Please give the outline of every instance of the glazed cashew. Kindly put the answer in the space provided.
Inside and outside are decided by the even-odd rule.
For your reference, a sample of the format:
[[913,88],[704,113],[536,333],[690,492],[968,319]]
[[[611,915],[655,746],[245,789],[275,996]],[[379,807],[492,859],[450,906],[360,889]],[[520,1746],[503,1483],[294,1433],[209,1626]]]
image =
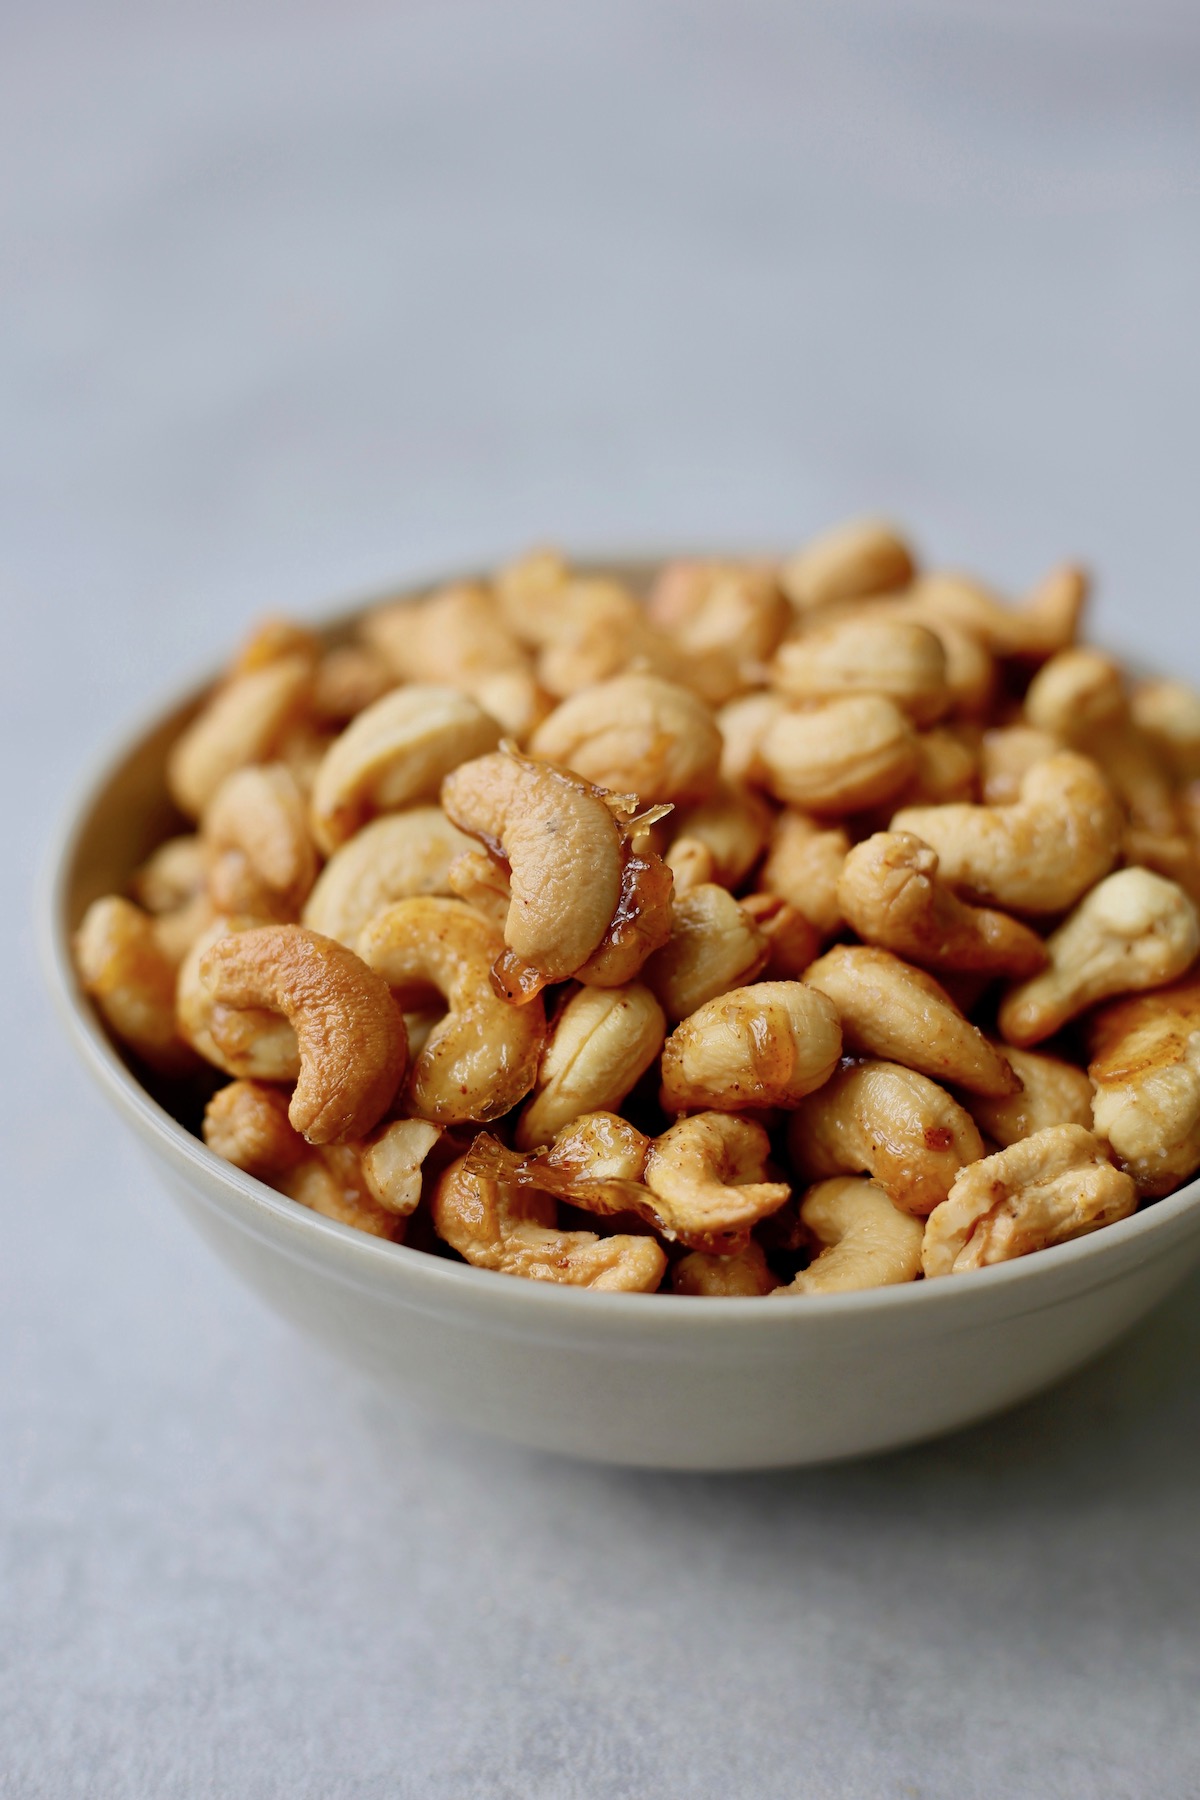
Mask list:
[[312,698],[313,717],[320,725],[340,730],[358,714],[384,696],[395,684],[395,679],[385,660],[369,643],[351,643],[336,646],[325,652],[316,665]]
[[797,982],[773,981],[735,989],[707,1002],[675,1028],[663,1048],[661,1104],[670,1113],[711,1108],[731,1112],[764,1107],[794,1107],[836,1070],[841,1050],[841,1031],[835,1009],[825,996]]
[[764,889],[783,898],[809,919],[822,936],[831,936],[842,927],[843,917],[837,886],[850,848],[850,838],[842,827],[827,827],[801,813],[786,809],[776,820],[760,880]]
[[360,626],[365,640],[385,662],[394,676],[405,682],[450,685],[474,693],[473,682],[481,675],[529,668],[529,658],[499,614],[492,594],[482,582],[462,582],[443,587],[416,603],[404,600],[370,610]]
[[1133,721],[1122,671],[1114,660],[1094,648],[1082,646],[1062,651],[1042,666],[1026,693],[1025,711],[1032,726],[1057,736],[1094,759],[1125,804],[1133,823],[1153,832],[1171,834],[1179,824],[1172,774],[1154,743]]
[[213,859],[209,877],[210,896],[218,912],[263,911],[263,915],[295,919],[317,876],[317,856],[308,827],[306,802],[292,773],[282,764],[254,765],[236,771],[222,782],[203,813],[202,833]]
[[410,1216],[420,1202],[422,1191],[422,1165],[443,1134],[443,1127],[421,1119],[401,1119],[378,1127],[361,1146],[362,1177],[370,1196],[387,1212],[403,1217]]
[[763,783],[766,779],[766,769],[761,756],[761,746],[771,724],[790,709],[782,694],[760,690],[741,697],[723,706],[716,716],[722,739],[720,778],[727,783],[740,787],[749,782]]
[[474,1172],[467,1156],[453,1163],[436,1182],[431,1210],[437,1234],[472,1265],[511,1275],[609,1291],[652,1292],[659,1286],[666,1268],[666,1255],[653,1237],[620,1235],[600,1237],[588,1232],[558,1230],[555,1226],[556,1204],[552,1196],[495,1175]]
[[242,1008],[217,1003],[200,974],[208,951],[233,933],[253,930],[269,922],[256,915],[217,915],[197,937],[180,963],[175,990],[176,1022],[181,1036],[209,1063],[238,1078],[282,1082],[294,1087],[300,1072],[300,1052],[296,1034],[287,1017],[263,1007]]
[[131,897],[146,911],[157,916],[171,913],[188,904],[204,893],[207,885],[210,855],[204,840],[196,833],[170,838],[155,849],[135,873],[130,882]]
[[700,840],[688,837],[678,837],[673,842],[663,858],[673,877],[673,899],[676,904],[685,895],[715,880],[715,863],[711,850]]
[[652,1143],[646,1159],[644,1182],[655,1198],[658,1227],[667,1236],[697,1249],[728,1255],[746,1247],[752,1226],[784,1204],[792,1192],[786,1182],[764,1180],[771,1147],[766,1133],[758,1123],[719,1112],[700,1112],[678,1122]]
[[1073,565],[1062,565],[1046,575],[1019,607],[1008,606],[971,577],[948,573],[932,573],[916,578],[908,596],[914,606],[935,619],[942,619],[976,636],[994,656],[1043,660],[1074,642],[1088,594],[1087,573]]
[[888,698],[918,726],[930,725],[947,711],[952,698],[947,681],[946,656],[941,639],[924,625],[875,612],[865,616],[846,618],[814,629],[781,645],[771,670],[771,681],[793,701],[833,700],[852,695],[876,695]]
[[782,712],[767,726],[759,750],[767,787],[777,800],[820,814],[849,812],[876,806],[894,798],[912,778],[919,762],[916,735],[909,720],[890,699],[874,693],[824,702],[811,710]]
[[406,1068],[407,1049],[404,1022],[383,980],[343,945],[297,925],[268,925],[228,935],[206,950],[199,965],[199,982],[214,1008],[282,1013],[296,1034],[300,1070],[289,1108],[290,1123],[313,1145],[362,1136],[373,1127],[391,1102]]
[[783,590],[794,606],[803,612],[835,601],[856,599],[905,587],[915,576],[915,559],[909,546],[893,527],[878,519],[853,520],[821,533],[785,562],[779,575]]
[[765,935],[724,886],[706,882],[675,900],[669,941],[646,961],[641,977],[660,1001],[669,1021],[678,1022],[718,995],[753,981],[766,965],[770,949]]
[[900,797],[906,805],[935,805],[974,800],[979,770],[978,751],[950,728],[937,728],[917,734],[917,761],[914,775]]
[[417,1116],[442,1125],[496,1119],[510,1110],[532,1087],[545,1033],[544,1011],[540,997],[517,1009],[496,996],[488,976],[503,943],[497,928],[463,901],[419,895],[396,902],[370,918],[358,940],[358,956],[387,984],[400,1007],[419,1009],[434,992],[444,999],[447,1010],[414,1059],[403,1092],[406,1109]]
[[1066,748],[1063,740],[1053,734],[1025,724],[1014,724],[983,732],[980,748],[981,800],[988,806],[1007,805],[1019,800],[1021,783],[1029,769]]
[[582,1113],[606,1112],[622,1102],[662,1049],[667,1024],[660,1005],[649,989],[637,983],[617,988],[584,988],[574,994],[555,1020],[531,1086],[534,1090],[516,1125],[515,1142],[520,1149],[530,1149],[553,1138],[561,1128]]
[[1110,786],[1092,760],[1067,750],[1031,767],[1021,782],[1019,800],[1001,808],[965,804],[903,809],[891,820],[891,831],[913,833],[937,851],[942,879],[978,900],[1032,915],[1064,912],[1111,869],[1119,853],[1123,822],[1120,808]]
[[1148,995],[1133,996],[1100,1010],[1091,1022],[1089,1075],[1095,1083],[1094,1124],[1143,1195],[1159,1196],[1192,1177],[1200,1167],[1200,980],[1194,977]]
[[671,1291],[679,1295],[726,1298],[754,1297],[767,1295],[779,1287],[779,1282],[768,1266],[762,1246],[752,1238],[743,1250],[730,1256],[713,1255],[702,1252],[691,1252],[674,1264],[671,1271]]
[[904,1211],[919,1215],[927,1213],[945,1199],[959,1169],[983,1156],[982,1140],[972,1118],[945,1091],[923,1075],[890,1062],[872,1061],[846,1066],[800,1106],[789,1125],[788,1146],[795,1172],[810,1180],[841,1174],[863,1173],[872,1177]]
[[776,894],[761,893],[748,896],[740,902],[743,912],[766,940],[767,958],[763,971],[767,980],[798,980],[820,952],[821,935],[809,919],[795,907]]
[[1006,1057],[968,1020],[932,976],[884,950],[866,946],[838,946],[814,963],[803,976],[806,984],[826,994],[839,1012],[845,1050],[894,1062],[975,1093],[994,1096],[1014,1095],[1021,1085]]
[[956,1178],[948,1198],[931,1213],[926,1223],[922,1255],[923,1274],[929,1278],[980,1268],[1072,1239],[1129,1215],[1137,1206],[1137,1190],[1132,1179],[1112,1166],[1103,1144],[1093,1133],[1078,1125],[1053,1126],[972,1165]]
[[438,805],[424,805],[385,815],[366,825],[333,854],[316,881],[303,910],[302,923],[353,948],[365,924],[376,913],[397,900],[422,895],[450,895],[449,871],[456,859],[473,847],[472,841],[451,824]]
[[328,1144],[311,1151],[306,1159],[270,1183],[288,1197],[307,1208],[344,1225],[390,1241],[399,1241],[403,1236],[406,1222],[403,1216],[379,1204],[367,1188],[363,1176],[361,1150],[357,1144]]
[[468,696],[448,686],[420,685],[394,690],[359,714],[333,743],[317,771],[312,800],[312,829],[320,848],[328,856],[350,837],[375,813],[394,811],[435,796],[444,777],[460,763],[494,748],[500,737],[500,726]]
[[748,670],[771,657],[791,618],[791,610],[777,582],[774,570],[767,564],[678,561],[667,564],[654,581],[645,609],[652,624],[669,633],[691,659],[693,683],[709,703],[721,704],[746,687]]
[[204,1114],[202,1131],[206,1145],[225,1160],[248,1173],[273,1185],[278,1177],[310,1157],[313,1151],[288,1118],[289,1096],[281,1089],[253,1079],[236,1079],[219,1089],[209,1101]]
[[627,985],[639,974],[649,957],[669,940],[672,921],[673,874],[670,868],[651,848],[651,832],[636,821],[622,825],[622,862],[620,892],[616,910],[597,948],[575,972],[575,978],[586,985],[609,988]]
[[651,675],[628,674],[603,682],[562,702],[535,731],[529,744],[532,754],[613,791],[635,793],[645,802],[702,801],[716,783],[722,740],[710,709],[688,689]]
[[160,944],[154,920],[131,901],[117,896],[107,896],[91,903],[74,937],[75,962],[83,988],[93,999],[113,1034],[156,1072],[169,1076],[185,1074],[196,1066],[195,1056],[177,1029],[175,1014],[176,967]]
[[1051,1126],[1070,1124],[1092,1126],[1093,1083],[1082,1069],[1059,1058],[1003,1045],[1005,1056],[1022,1083],[1022,1091],[1002,1098],[968,1094],[965,1103],[983,1132],[1003,1149]]
[[1182,683],[1164,680],[1140,684],[1134,690],[1131,701],[1131,712],[1134,723],[1144,732],[1167,762],[1178,781],[1189,782],[1200,779],[1200,694]]
[[298,720],[309,701],[312,684],[312,657],[299,651],[233,675],[218,687],[173,745],[167,763],[167,782],[172,798],[189,818],[198,818],[226,777],[244,766],[269,759],[289,727]]
[[1097,885],[1046,942],[1050,966],[1006,995],[999,1010],[1000,1035],[1021,1047],[1041,1041],[1097,1001],[1126,992],[1162,986],[1186,972],[1200,949],[1200,921],[1193,903],[1178,885],[1142,868],[1121,869]]
[[857,1176],[838,1176],[811,1186],[801,1202],[799,1217],[809,1242],[818,1251],[811,1263],[787,1285],[774,1290],[780,1294],[811,1294],[855,1291],[913,1281],[920,1274],[924,1223],[898,1207],[878,1183]]
[[1043,942],[1031,929],[1002,912],[974,907],[959,899],[940,877],[938,853],[908,831],[876,833],[845,856],[837,886],[837,902],[848,923],[867,942],[932,970],[1026,977],[1044,967],[1048,956]]
[[[712,873],[706,877],[732,889],[740,885],[760,857],[772,832],[773,814],[768,804],[753,790],[723,781],[705,801],[676,808],[669,820],[673,848],[683,839],[701,843],[712,857]],[[666,859],[674,866],[670,850]]]

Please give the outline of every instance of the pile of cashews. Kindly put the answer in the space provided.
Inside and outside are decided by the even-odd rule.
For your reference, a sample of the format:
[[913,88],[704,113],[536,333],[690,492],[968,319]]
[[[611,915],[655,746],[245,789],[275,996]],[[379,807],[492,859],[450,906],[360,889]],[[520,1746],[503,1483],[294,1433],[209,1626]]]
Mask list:
[[335,645],[285,620],[258,628],[173,744],[168,787],[189,829],[157,847],[122,894],[94,901],[74,938],[79,976],[110,1030],[182,1113],[201,1099],[209,1148],[298,1203],[360,1230],[506,1274],[591,1288],[707,1296],[809,1295],[907,1282],[988,1266],[1095,1230],[1188,1180],[1200,1166],[1200,698],[1173,680],[1132,684],[1112,658],[1077,641],[1088,584],[1076,567],[1057,568],[1016,605],[966,575],[922,571],[902,534],[872,519],[829,530],[786,561],[674,561],[643,592],[541,550],[483,580],[376,607]]

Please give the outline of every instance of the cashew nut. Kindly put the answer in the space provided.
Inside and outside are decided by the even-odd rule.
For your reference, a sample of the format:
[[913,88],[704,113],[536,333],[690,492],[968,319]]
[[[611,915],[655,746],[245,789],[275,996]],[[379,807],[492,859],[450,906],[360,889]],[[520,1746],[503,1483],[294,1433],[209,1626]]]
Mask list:
[[782,712],[767,725],[759,750],[768,789],[779,800],[819,814],[861,810],[893,799],[913,777],[918,763],[917,737],[908,719],[891,700],[879,694],[864,694],[823,703],[811,710]]
[[758,1123],[721,1112],[701,1112],[677,1122],[651,1145],[646,1159],[644,1181],[656,1200],[657,1223],[665,1235],[695,1248],[728,1255],[745,1246],[752,1226],[784,1204],[792,1192],[786,1182],[763,1180],[771,1148],[767,1134]]
[[988,806],[1008,805],[1019,799],[1021,781],[1031,767],[1064,750],[1063,740],[1049,732],[1018,723],[983,732],[980,748],[981,799]]
[[1026,693],[1025,711],[1032,726],[1056,735],[1096,761],[1127,808],[1134,823],[1153,832],[1170,834],[1179,824],[1171,772],[1152,740],[1133,722],[1122,671],[1114,660],[1093,648],[1080,645],[1057,654],[1040,669]]
[[1006,1057],[968,1020],[932,976],[884,950],[866,946],[838,946],[814,963],[803,976],[806,983],[827,995],[839,1012],[845,1050],[903,1064],[939,1081],[991,1096],[1013,1095],[1020,1083]]
[[1074,642],[1087,598],[1088,582],[1085,572],[1073,565],[1063,565],[1049,572],[1019,607],[1008,606],[971,577],[948,573],[931,573],[917,577],[909,593],[913,603],[923,611],[974,634],[993,655],[1041,660]]
[[953,729],[942,727],[919,733],[917,740],[917,762],[914,775],[900,797],[906,805],[935,805],[974,800],[979,769],[978,751]]
[[1022,779],[1018,801],[1001,807],[961,804],[900,810],[890,823],[892,831],[916,834],[938,853],[942,878],[977,899],[1029,914],[1061,913],[1111,870],[1119,852],[1123,822],[1120,808],[1107,781],[1090,759],[1067,750],[1031,767]]
[[708,882],[675,899],[669,941],[649,958],[641,972],[645,983],[654,992],[672,1023],[687,1017],[708,1000],[731,989],[752,982],[765,966],[770,952],[766,938],[740,904],[720,885]]
[[1142,868],[1122,869],[1098,884],[1047,941],[1049,967],[1007,993],[999,1010],[1001,1036],[1022,1047],[1045,1039],[1095,1002],[1122,993],[1165,985],[1188,970],[1200,949],[1200,924],[1194,904],[1177,884]]
[[217,688],[173,745],[167,764],[167,782],[172,797],[187,816],[197,819],[227,776],[246,765],[267,760],[308,703],[312,685],[312,658],[305,653],[292,653],[234,675]]
[[1050,1056],[1003,1045],[1005,1056],[1023,1085],[1020,1092],[1004,1097],[967,1096],[966,1104],[983,1132],[1003,1148],[1049,1127],[1067,1124],[1092,1126],[1093,1085],[1087,1074],[1075,1065]]
[[688,689],[652,675],[628,674],[603,682],[563,701],[532,734],[531,753],[613,791],[636,793],[644,802],[703,800],[715,784],[723,744],[711,710]]
[[837,1176],[811,1186],[801,1202],[799,1216],[807,1238],[817,1253],[806,1269],[797,1274],[791,1283],[775,1290],[778,1294],[813,1294],[856,1291],[914,1281],[921,1272],[923,1221],[900,1209],[877,1182],[857,1176]]
[[395,679],[384,658],[368,643],[351,643],[337,646],[326,651],[317,664],[314,676],[312,707],[314,718],[320,724],[340,729],[358,714],[377,701],[395,685]]
[[674,869],[673,851],[682,840],[701,843],[712,857],[712,872],[706,877],[730,889],[738,887],[758,860],[770,836],[774,817],[768,804],[752,789],[722,781],[707,799],[691,805],[676,808],[669,821],[673,846],[666,859]]
[[652,954],[666,944],[672,929],[673,870],[651,849],[650,832],[635,822],[622,826],[622,861],[620,891],[616,910],[597,948],[575,972],[575,978],[586,985],[608,988],[622,986],[634,980]]
[[766,860],[761,871],[761,884],[767,891],[785,899],[810,920],[822,936],[831,936],[842,927],[843,917],[838,895],[839,879],[850,848],[850,838],[843,827],[827,827],[797,811],[785,810],[776,820]]
[[841,1053],[841,1031],[835,1008],[826,997],[796,981],[772,981],[735,989],[709,1001],[674,1028],[663,1049],[661,1100],[665,1110],[672,1113],[711,1108],[724,1111],[780,1106],[790,1109],[831,1077]]
[[183,1075],[196,1066],[195,1056],[178,1031],[175,1015],[176,967],[159,942],[155,921],[132,902],[119,896],[106,896],[91,903],[74,937],[75,962],[83,988],[93,999],[112,1033],[150,1067],[166,1076]]
[[684,896],[713,881],[715,874],[714,858],[708,846],[698,839],[682,836],[675,839],[666,853],[664,860],[673,877],[673,898],[676,903]]
[[722,738],[720,774],[722,780],[738,787],[752,781],[762,784],[768,776],[761,755],[761,746],[771,723],[790,710],[782,694],[760,690],[743,696],[724,705],[717,714],[717,722]]
[[302,923],[353,948],[365,924],[376,913],[399,899],[422,895],[450,895],[449,870],[457,858],[473,848],[472,841],[451,824],[438,805],[423,805],[384,815],[368,824],[336,850],[317,879],[302,912]]
[[540,997],[519,1008],[511,1007],[494,993],[488,973],[504,942],[495,926],[461,900],[418,896],[398,901],[371,917],[358,940],[358,955],[385,982],[401,1007],[419,1009],[434,992],[444,999],[447,1010],[414,1059],[403,1093],[406,1109],[417,1116],[443,1125],[496,1119],[511,1109],[533,1086],[546,1026]]
[[1134,690],[1131,701],[1131,711],[1134,722],[1154,744],[1180,782],[1200,780],[1200,694],[1180,682],[1163,680],[1140,684]]
[[766,564],[677,561],[665,565],[654,582],[647,603],[647,616],[653,625],[669,633],[693,661],[693,679],[704,698],[718,705],[746,687],[746,672],[772,655],[792,615],[772,568]]
[[962,1170],[946,1199],[928,1216],[921,1261],[926,1278],[980,1268],[1077,1237],[1133,1213],[1138,1202],[1134,1180],[1113,1167],[1099,1138],[1082,1126],[1069,1124],[1050,1127]]
[[295,1031],[287,1018],[263,1007],[243,1008],[217,1003],[200,973],[208,951],[233,933],[253,930],[268,922],[256,915],[218,915],[195,939],[179,966],[175,995],[176,1022],[181,1036],[209,1063],[238,1078],[295,1084],[300,1072],[300,1053]]
[[780,573],[781,587],[794,606],[803,611],[835,601],[860,598],[906,587],[915,574],[915,559],[911,548],[893,527],[879,519],[852,520],[821,533],[785,562]]
[[952,697],[947,683],[945,651],[939,636],[921,624],[876,613],[819,626],[779,647],[771,673],[774,684],[795,701],[833,700],[852,695],[886,696],[918,726],[930,725],[947,711]]
[[421,1119],[401,1119],[380,1126],[366,1140],[361,1149],[362,1178],[372,1198],[390,1214],[406,1217],[416,1210],[422,1195],[422,1165],[443,1134],[442,1127]]
[[691,1252],[675,1263],[671,1271],[671,1290],[678,1295],[726,1298],[763,1296],[778,1288],[779,1282],[768,1266],[762,1246],[753,1239],[742,1250],[730,1256],[713,1255],[698,1251]]
[[271,1185],[296,1202],[337,1222],[391,1241],[399,1241],[403,1236],[406,1222],[403,1216],[379,1204],[367,1188],[364,1180],[360,1147],[356,1144],[330,1144],[316,1148],[301,1162],[272,1181]]
[[1089,1035],[1092,1058],[1088,1071],[1095,1085],[1094,1129],[1109,1142],[1122,1167],[1133,1177],[1141,1193],[1150,1196],[1165,1194],[1200,1170],[1200,979],[1193,977],[1150,995],[1131,996],[1099,1011],[1092,1020]]
[[865,941],[933,970],[1025,977],[1044,967],[1048,959],[1044,943],[1031,929],[1002,912],[974,907],[959,899],[940,877],[938,853],[908,831],[880,832],[858,845],[844,858],[837,886],[837,901],[848,922]]
[[405,682],[451,685],[473,693],[472,681],[479,675],[530,667],[527,655],[497,611],[494,596],[483,583],[465,582],[443,587],[417,602],[403,600],[371,610],[364,618],[361,629],[365,639],[384,660],[394,676]]
[[740,902],[743,912],[766,940],[767,959],[762,972],[767,980],[798,980],[819,953],[821,939],[816,927],[794,905],[775,894],[761,893],[748,896]]
[[171,913],[188,904],[204,893],[207,885],[210,856],[204,840],[197,833],[171,837],[155,849],[132,877],[130,887],[133,898],[145,911],[157,916]]
[[864,1173],[872,1177],[904,1211],[920,1215],[929,1212],[945,1198],[959,1169],[983,1156],[983,1143],[972,1118],[941,1088],[921,1074],[890,1062],[872,1061],[846,1066],[799,1107],[789,1125],[788,1148],[796,1172],[810,1181],[838,1174]]
[[291,1124],[288,1115],[289,1098],[283,1090],[253,1079],[235,1079],[218,1090],[208,1102],[203,1119],[203,1140],[212,1151],[235,1166],[273,1185],[277,1178],[311,1156],[311,1148]]
[[661,1007],[649,988],[635,984],[616,988],[584,988],[572,995],[557,1017],[537,1068],[532,1094],[517,1123],[515,1141],[519,1148],[529,1149],[546,1142],[579,1114],[607,1111],[622,1102],[661,1050],[667,1025]]
[[249,766],[234,772],[222,782],[203,813],[202,832],[213,859],[209,877],[210,895],[218,912],[261,911],[263,915],[295,919],[317,876],[317,856],[308,827],[306,802],[290,769],[279,763]]

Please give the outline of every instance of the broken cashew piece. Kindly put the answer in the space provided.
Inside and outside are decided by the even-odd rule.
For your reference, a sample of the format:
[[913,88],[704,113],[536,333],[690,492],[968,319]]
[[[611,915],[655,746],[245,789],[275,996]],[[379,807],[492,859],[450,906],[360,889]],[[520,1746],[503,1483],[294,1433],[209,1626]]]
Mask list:
[[1121,1000],[1099,1011],[1091,1022],[1089,1075],[1095,1084],[1094,1125],[1145,1196],[1161,1196],[1195,1175],[1200,1166],[1200,979],[1193,977],[1162,990]]
[[1000,1047],[1022,1084],[1021,1091],[1009,1096],[993,1097],[968,1095],[965,1102],[980,1129],[997,1144],[1004,1148],[1051,1126],[1074,1124],[1090,1128],[1093,1122],[1093,1083],[1086,1072],[1075,1065],[1048,1055],[1004,1045]]
[[715,786],[723,743],[711,710],[690,689],[652,675],[624,674],[566,698],[535,731],[530,741],[531,754],[615,792],[637,794],[642,802],[691,802],[703,800]]
[[194,1052],[179,1034],[175,1012],[176,966],[160,944],[154,919],[124,897],[108,896],[92,902],[74,936],[73,949],[81,982],[114,1035],[156,1072],[169,1076],[186,1074],[197,1066]]
[[927,1278],[967,1271],[1011,1259],[1082,1235],[1132,1214],[1137,1204],[1137,1189],[1131,1177],[1114,1168],[1100,1139],[1081,1125],[1063,1125],[1048,1128],[961,1171],[946,1200],[929,1215],[925,1229],[921,1263]]
[[914,1281],[921,1272],[923,1221],[900,1209],[877,1182],[858,1176],[837,1176],[811,1186],[801,1201],[799,1217],[806,1236],[818,1253],[806,1268],[789,1283],[774,1290],[779,1295],[851,1292]]
[[665,1110],[672,1113],[708,1109],[730,1112],[763,1107],[793,1107],[831,1076],[840,1058],[842,1038],[835,1007],[826,997],[796,981],[773,981],[734,989],[706,1003],[677,1026],[663,1047],[661,1100]]
[[456,859],[474,847],[472,841],[452,825],[438,805],[420,805],[381,816],[365,826],[333,853],[316,881],[303,910],[302,923],[353,948],[364,926],[378,911],[401,899],[424,895],[450,896],[449,871]]
[[647,987],[636,983],[616,988],[584,988],[573,994],[556,1018],[538,1066],[532,1094],[517,1123],[515,1141],[519,1149],[530,1149],[547,1142],[580,1114],[607,1112],[622,1102],[662,1049],[667,1024],[659,1002]]

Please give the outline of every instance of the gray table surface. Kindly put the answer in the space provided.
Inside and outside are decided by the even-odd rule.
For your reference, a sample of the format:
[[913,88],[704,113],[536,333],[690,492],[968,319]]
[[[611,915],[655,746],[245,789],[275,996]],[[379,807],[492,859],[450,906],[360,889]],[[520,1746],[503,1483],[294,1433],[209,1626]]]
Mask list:
[[638,3],[63,5],[53,0],[0,15],[0,565],[8,652],[1,661],[5,831],[3,1139],[9,1160],[0,1269],[0,1794],[25,1797],[650,1796],[1191,1797],[1200,1792],[1200,1315],[1195,1281],[1100,1365],[989,1427],[897,1457],[822,1471],[703,1480],[579,1467],[474,1438],[389,1404],[266,1315],[177,1225],[49,1017],[35,965],[28,892],[50,818],[100,742],[229,644],[248,618],[555,538],[568,544],[785,543],[842,514],[877,507],[909,519],[929,553],[1018,587],[1063,553],[1087,556],[1101,575],[1095,623],[1105,638],[1200,678],[1195,517],[1200,369],[1200,29],[1185,5],[911,6]]

